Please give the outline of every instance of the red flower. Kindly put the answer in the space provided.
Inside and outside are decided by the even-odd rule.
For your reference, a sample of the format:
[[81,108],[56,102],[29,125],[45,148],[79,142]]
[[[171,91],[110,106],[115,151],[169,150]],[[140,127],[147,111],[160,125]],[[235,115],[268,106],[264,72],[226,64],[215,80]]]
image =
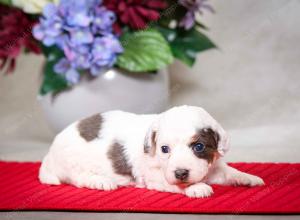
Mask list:
[[24,48],[35,53],[40,53],[40,49],[37,44],[32,35],[32,28],[35,22],[31,20],[28,16],[19,9],[13,8],[0,4],[0,70],[4,68],[7,63],[8,67],[6,71],[8,73],[13,71],[15,66],[15,60],[22,50]]
[[129,25],[133,29],[145,29],[150,21],[154,21],[158,20],[160,16],[159,11],[166,8],[167,4],[162,0],[105,0],[104,5],[110,10],[115,12],[118,18],[115,24],[115,30],[120,33],[121,27],[125,25]]

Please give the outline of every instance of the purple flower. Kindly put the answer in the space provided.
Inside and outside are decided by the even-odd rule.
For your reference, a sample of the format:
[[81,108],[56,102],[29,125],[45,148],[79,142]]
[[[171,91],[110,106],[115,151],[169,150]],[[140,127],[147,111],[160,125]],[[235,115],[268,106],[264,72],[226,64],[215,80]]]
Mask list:
[[186,30],[190,29],[194,26],[196,18],[196,14],[197,12],[201,14],[203,13],[202,9],[204,9],[214,12],[213,8],[209,5],[207,4],[207,0],[179,0],[179,4],[183,5],[187,10],[187,12],[186,14],[181,21],[180,20],[179,26],[185,28]]
[[71,69],[73,68],[69,69],[65,74],[65,77],[68,82],[72,84],[76,84],[78,83],[80,79],[80,75],[78,71],[75,69]]
[[45,7],[43,11],[43,16],[40,20],[40,24],[35,26],[33,30],[33,34],[35,38],[42,41],[44,45],[49,46],[53,46],[56,42],[56,38],[60,37],[63,33],[63,21],[61,17],[57,15],[58,11],[56,6],[52,3],[48,3]]
[[92,43],[93,41],[93,35],[90,30],[89,28],[80,28],[82,29],[77,29],[73,30],[70,32],[71,36],[71,43],[75,46],[79,46],[77,45]]
[[60,61],[56,63],[54,67],[54,71],[59,74],[64,74],[67,70],[71,68],[71,64],[67,59],[63,58],[61,59],[60,60]]
[[65,76],[66,80],[71,84],[75,84],[79,82],[80,76],[79,72],[74,68],[73,68],[71,64],[67,59],[63,58],[55,64],[54,69],[55,73],[57,73]]
[[91,52],[92,52],[93,62],[91,70],[91,74],[94,75],[100,74],[99,73],[103,66],[108,67],[112,67],[116,60],[116,58],[115,54],[123,52],[123,49],[119,42],[117,38],[111,34],[100,38],[96,38],[93,45]]
[[87,46],[79,46],[81,47],[77,47],[73,52],[76,56],[74,56],[73,60],[72,58],[72,62],[77,68],[82,69],[89,69],[92,64],[92,54],[90,52],[90,48]]
[[79,0],[80,1],[72,0],[63,0],[61,4],[62,11],[65,12],[66,23],[68,26],[75,27],[88,27],[90,24],[93,18],[90,14],[90,12],[93,6],[95,7],[101,1],[95,1],[96,5],[91,5],[91,3],[92,2]]
[[102,0],[61,0],[58,6],[51,3],[44,8],[43,15],[40,19],[39,24],[35,26],[33,31],[35,38],[42,41],[45,46],[55,46],[61,49],[65,54],[54,67],[54,71],[58,74],[63,75],[70,84],[74,84],[78,82],[80,78],[80,72],[90,72],[93,76],[97,76],[101,70],[112,67],[116,61],[116,56],[124,51],[117,37],[112,34],[112,26],[116,18],[114,12],[108,10],[102,6]]
[[105,7],[96,7],[95,10],[95,19],[93,20],[93,24],[92,29],[94,33],[98,33],[96,32],[103,33],[111,33],[112,31],[112,26],[115,21],[116,21],[116,17],[114,13],[112,11],[108,11]]
[[86,12],[81,12],[77,13],[73,12],[68,16],[66,21],[67,25],[71,26],[88,27],[91,22],[92,18],[93,17],[89,16]]

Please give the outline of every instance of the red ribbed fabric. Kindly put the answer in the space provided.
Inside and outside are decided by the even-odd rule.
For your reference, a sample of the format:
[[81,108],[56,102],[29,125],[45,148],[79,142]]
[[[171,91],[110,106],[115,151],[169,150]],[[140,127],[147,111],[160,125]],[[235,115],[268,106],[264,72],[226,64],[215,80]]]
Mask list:
[[112,191],[91,190],[82,188],[81,189],[66,185],[54,186],[42,185],[37,179],[40,163],[36,163],[0,162],[0,210],[36,210],[103,211],[147,212],[174,213],[230,213],[234,214],[277,213],[300,213],[300,164],[274,163],[232,163],[230,165],[239,169],[261,177],[267,182],[265,186],[249,188],[245,187],[213,186],[214,193],[210,198],[196,199],[192,199],[180,194],[164,193],[152,190],[132,188],[133,187],[123,188]]

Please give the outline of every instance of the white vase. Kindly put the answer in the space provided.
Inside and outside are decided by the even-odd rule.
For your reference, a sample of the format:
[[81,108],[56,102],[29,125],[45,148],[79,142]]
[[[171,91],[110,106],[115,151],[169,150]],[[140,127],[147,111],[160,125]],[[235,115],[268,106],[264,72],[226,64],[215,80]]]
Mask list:
[[79,84],[75,85],[72,89],[63,91],[56,95],[47,94],[40,99],[40,103],[50,126],[55,132],[59,132],[69,124],[77,120],[96,113],[111,110],[122,110],[137,113],[158,113],[165,110],[168,106],[169,96],[169,78],[167,70],[162,70],[152,74],[150,73],[129,73],[113,68],[93,79],[82,79]]

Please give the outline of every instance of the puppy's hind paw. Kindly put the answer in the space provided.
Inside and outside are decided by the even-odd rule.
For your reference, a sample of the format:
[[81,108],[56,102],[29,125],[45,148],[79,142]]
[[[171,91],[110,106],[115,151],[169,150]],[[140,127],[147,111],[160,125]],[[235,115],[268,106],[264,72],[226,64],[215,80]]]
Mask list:
[[185,190],[185,195],[191,198],[201,198],[208,197],[213,194],[213,190],[212,187],[204,183],[200,183],[189,186]]
[[107,190],[112,190],[117,189],[118,186],[117,185],[115,182],[108,178],[100,176],[91,176],[89,179],[85,180],[81,187],[85,187],[90,189]]

